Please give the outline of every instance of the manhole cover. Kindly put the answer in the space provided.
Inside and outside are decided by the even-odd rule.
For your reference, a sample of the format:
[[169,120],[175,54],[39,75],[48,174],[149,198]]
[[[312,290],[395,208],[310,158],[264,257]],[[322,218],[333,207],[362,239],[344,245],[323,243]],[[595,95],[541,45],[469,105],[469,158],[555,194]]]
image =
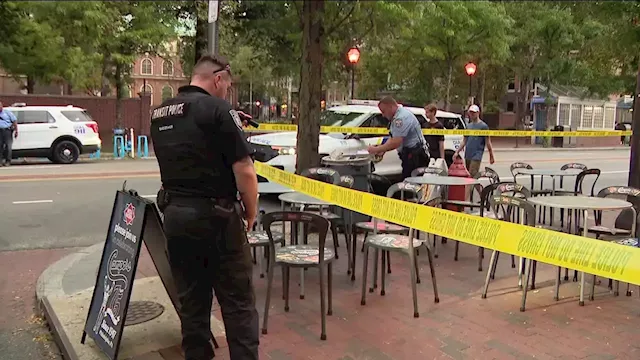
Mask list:
[[164,311],[164,307],[160,304],[155,302],[147,301],[132,301],[129,305],[125,322],[125,326],[133,325],[143,323],[151,320],[161,315]]

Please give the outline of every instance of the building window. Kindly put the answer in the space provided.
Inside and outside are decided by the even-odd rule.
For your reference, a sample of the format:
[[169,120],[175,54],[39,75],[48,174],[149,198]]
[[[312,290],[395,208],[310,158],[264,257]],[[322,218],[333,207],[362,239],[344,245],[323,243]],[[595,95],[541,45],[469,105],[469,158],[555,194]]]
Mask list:
[[593,128],[600,129],[604,128],[604,111],[603,107],[599,106],[593,108]]
[[147,83],[145,87],[144,85],[140,87],[140,92],[144,94],[145,93],[150,96],[151,100],[151,104],[153,104],[153,89],[151,85]]
[[569,126],[570,124],[570,113],[569,115],[570,108],[570,104],[560,104],[559,107],[558,120],[558,124],[561,125],[565,125]]
[[171,86],[167,85],[165,85],[162,90],[162,101],[164,101],[168,99],[173,97],[173,89]]
[[153,73],[153,63],[151,59],[147,58],[146,58],[142,60],[141,65],[141,75],[152,75]]
[[580,126],[580,121],[582,113],[582,105],[571,105],[571,117],[570,115],[571,121],[571,129],[574,129]]
[[507,102],[507,107],[506,111],[509,112],[514,112],[514,103],[512,102]]
[[172,61],[168,60],[164,60],[163,63],[162,71],[162,75],[169,76],[173,76],[174,74],[174,65]]
[[607,107],[605,108],[604,121],[604,128],[609,130],[614,129],[615,123],[615,108],[611,107]]
[[510,80],[509,85],[508,83],[507,91],[510,92],[515,92],[515,80]]
[[593,122],[593,106],[584,106],[584,108],[582,120],[580,126],[582,128],[592,128]]

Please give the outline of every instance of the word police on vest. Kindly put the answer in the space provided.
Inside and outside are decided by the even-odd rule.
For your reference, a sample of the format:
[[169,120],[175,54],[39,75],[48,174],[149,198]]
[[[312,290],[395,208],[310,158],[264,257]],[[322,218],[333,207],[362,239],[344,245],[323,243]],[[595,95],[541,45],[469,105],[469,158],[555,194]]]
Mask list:
[[128,229],[124,228],[118,224],[115,224],[113,232],[122,236],[127,240],[129,240],[134,243],[138,242],[137,241],[137,236],[130,231]]
[[180,103],[176,104],[173,104],[159,107],[153,110],[151,118],[153,120],[170,116],[184,116],[186,113],[185,103]]

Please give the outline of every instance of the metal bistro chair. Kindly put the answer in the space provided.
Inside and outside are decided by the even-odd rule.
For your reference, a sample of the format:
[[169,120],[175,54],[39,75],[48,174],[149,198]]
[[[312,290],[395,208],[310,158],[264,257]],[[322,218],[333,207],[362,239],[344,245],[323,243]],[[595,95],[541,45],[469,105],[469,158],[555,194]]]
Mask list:
[[[586,165],[579,163],[567,163],[562,166],[561,169],[562,170],[574,169],[578,169],[582,171],[587,170],[588,167]],[[560,227],[564,229],[564,214],[565,210],[564,209],[560,209]],[[560,190],[561,191],[566,191],[564,188],[564,176],[562,176],[561,175],[559,184]],[[558,193],[558,190],[556,190],[556,193]],[[576,177],[576,181],[577,183],[577,179]],[[574,186],[575,188],[575,183]]]
[[[341,179],[339,173],[334,169],[322,167],[318,167],[316,168],[312,168],[305,170],[301,173],[301,176],[335,185],[339,185]],[[339,248],[337,223],[340,218],[340,216],[321,207],[317,211],[306,209],[304,206],[300,209],[303,211],[314,212],[324,217],[330,221],[330,225],[336,258],[339,258],[337,248]],[[304,230],[304,238],[306,243],[307,235],[307,228],[305,225]],[[345,232],[345,241],[349,241]]]
[[[530,188],[532,196],[542,196],[551,194],[551,190],[544,189],[544,176],[540,175],[540,190],[535,190],[534,175],[530,175]],[[510,165],[510,171],[514,180],[517,184],[518,169],[524,169],[533,170],[533,167],[529,164],[522,162],[517,162]],[[546,220],[546,209],[541,206],[538,210],[538,221],[541,221],[543,224]]]
[[487,175],[485,176],[495,180],[495,182],[500,182],[500,179],[497,172],[493,169],[489,167],[485,167],[484,173]]
[[[266,214],[263,219],[264,226],[269,237],[269,253],[270,259],[268,273],[268,281],[263,323],[262,334],[267,334],[268,321],[274,270],[274,265],[279,265],[283,267],[283,284],[285,307],[285,312],[289,311],[290,271],[292,267],[303,268],[310,268],[315,267],[319,269],[320,275],[321,330],[321,340],[326,340],[326,315],[332,315],[332,264],[335,259],[335,253],[330,249],[324,248],[329,225],[328,220],[316,214],[291,211],[293,212],[275,212]],[[273,234],[270,229],[273,222],[290,222],[292,226],[298,223],[311,225],[319,232],[319,245],[295,245],[276,248]],[[325,278],[324,271],[326,267],[327,273],[327,295],[325,299]]]
[[[519,214],[518,218],[520,219],[519,223],[523,225],[535,226],[535,210],[534,206],[527,202],[526,199],[508,196],[499,196],[490,198],[490,205],[496,214],[502,213],[504,219],[513,219],[512,214],[516,208]],[[525,311],[526,297],[532,270],[535,267],[536,261],[524,259],[524,266],[526,270],[524,272],[524,280],[519,275],[519,286],[522,285],[522,299],[520,309],[523,313]],[[499,251],[494,250],[492,254],[481,298],[486,299],[489,283],[495,273]]]
[[[637,246],[637,234],[632,234],[633,222],[637,223],[634,229],[638,229],[638,210],[628,209],[621,212],[616,218],[612,228],[602,226],[602,211],[595,211],[595,225],[588,228],[588,232],[596,234],[596,238],[602,240],[616,243],[628,246]],[[618,196],[633,197],[636,201],[640,200],[640,189],[626,186],[612,186],[603,189],[596,195],[599,197]],[[613,290],[613,280],[609,279],[608,287]],[[629,284],[627,284],[627,288],[626,295],[630,297]],[[614,293],[617,297],[619,290],[617,285]],[[591,297],[592,301],[594,292],[592,288]],[[595,286],[595,275],[594,280],[592,286]],[[634,221],[634,213],[636,218]],[[581,232],[584,230],[581,227]]]
[[[346,222],[345,218],[331,211],[322,209],[318,211],[307,211],[307,212],[319,215],[329,220],[334,242],[334,246],[337,241],[337,232],[338,226],[343,226],[344,230],[345,239],[347,246],[347,252],[349,259],[348,273],[349,275],[352,268],[350,253],[352,253],[351,248],[353,246],[351,236],[353,226],[352,219],[352,212],[347,210],[346,211]],[[355,183],[355,179],[349,175],[340,176],[339,184],[337,185],[345,188],[351,189]],[[335,246],[334,248],[337,260],[339,257]]]
[[[258,218],[258,220],[254,226],[254,230],[247,232],[247,238],[249,246],[253,249],[253,263],[260,265],[260,278],[264,278],[264,268],[263,264],[268,265],[269,260],[267,255],[269,243],[269,238],[266,231],[261,226],[261,219],[264,215],[264,211],[260,211]],[[284,247],[285,243],[284,227],[281,232],[272,231],[275,242]],[[267,262],[259,261],[260,258],[255,250],[259,248],[263,249],[263,254],[262,258],[266,258]]]
[[441,168],[429,167],[421,167],[413,170],[411,174],[411,177],[415,177],[422,176],[426,174],[439,175],[439,176],[444,174],[445,170]]
[[[494,209],[490,206],[490,199],[495,196],[512,196],[520,198],[529,198],[531,195],[530,190],[520,184],[513,182],[501,182],[499,183],[490,184],[483,188],[480,196],[481,202],[479,208],[470,213],[473,215],[499,220],[505,220],[503,213],[496,213]],[[484,248],[479,246],[478,261],[478,271],[483,271]],[[511,254],[511,267],[515,269],[515,256]],[[457,259],[458,242],[456,245],[456,257]],[[492,276],[492,279],[495,275],[495,271]]]
[[[365,237],[363,242],[361,251],[365,252],[366,239],[369,233],[397,234],[406,235],[409,231],[406,227],[392,223],[377,221],[373,218],[367,222],[359,222],[355,224],[353,235],[354,243],[352,265],[355,270],[356,256],[355,245],[357,241],[357,235],[358,231],[363,232]],[[422,186],[403,182],[392,185],[387,191],[387,197],[394,198],[400,193],[400,200],[412,200],[417,201],[422,195]],[[387,269],[387,273],[391,273],[390,256],[390,252],[382,251],[382,257],[386,257]],[[374,262],[375,273],[377,273],[378,259],[376,249],[375,264]],[[374,288],[377,288],[377,274],[374,280]],[[352,281],[355,281],[355,271],[352,271]]]
[[[436,279],[431,248],[427,245],[427,241],[414,238],[415,230],[409,228],[408,235],[390,234],[376,234],[369,236],[365,239],[365,253],[363,261],[363,268],[362,291],[361,305],[366,305],[366,295],[368,264],[368,254],[370,248],[374,248],[376,254],[380,250],[388,253],[392,251],[401,253],[408,256],[412,290],[414,310],[414,318],[419,317],[417,297],[417,283],[420,283],[416,255],[416,250],[424,245],[427,251],[432,280],[434,295],[434,302],[439,303]],[[385,296],[385,256],[382,256],[381,287],[381,296]],[[435,198],[424,204],[427,206],[437,206],[440,202],[440,198]],[[374,264],[374,283],[377,278],[377,255]],[[373,293],[375,285],[368,290]],[[374,219],[374,225],[378,221]]]

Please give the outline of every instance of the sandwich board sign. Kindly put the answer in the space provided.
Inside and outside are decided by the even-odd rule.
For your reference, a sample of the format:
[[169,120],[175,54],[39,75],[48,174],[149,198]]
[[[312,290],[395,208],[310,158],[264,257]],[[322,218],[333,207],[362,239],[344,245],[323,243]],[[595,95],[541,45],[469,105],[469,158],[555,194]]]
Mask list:
[[[88,335],[110,360],[116,360],[117,358],[139,258],[143,240],[162,282],[176,311],[179,309],[179,302],[166,251],[166,241],[162,227],[162,220],[155,204],[138,196],[134,190],[116,192],[109,226],[98,271],[97,277],[81,341],[83,345]],[[215,348],[219,348],[212,333],[211,337]]]

